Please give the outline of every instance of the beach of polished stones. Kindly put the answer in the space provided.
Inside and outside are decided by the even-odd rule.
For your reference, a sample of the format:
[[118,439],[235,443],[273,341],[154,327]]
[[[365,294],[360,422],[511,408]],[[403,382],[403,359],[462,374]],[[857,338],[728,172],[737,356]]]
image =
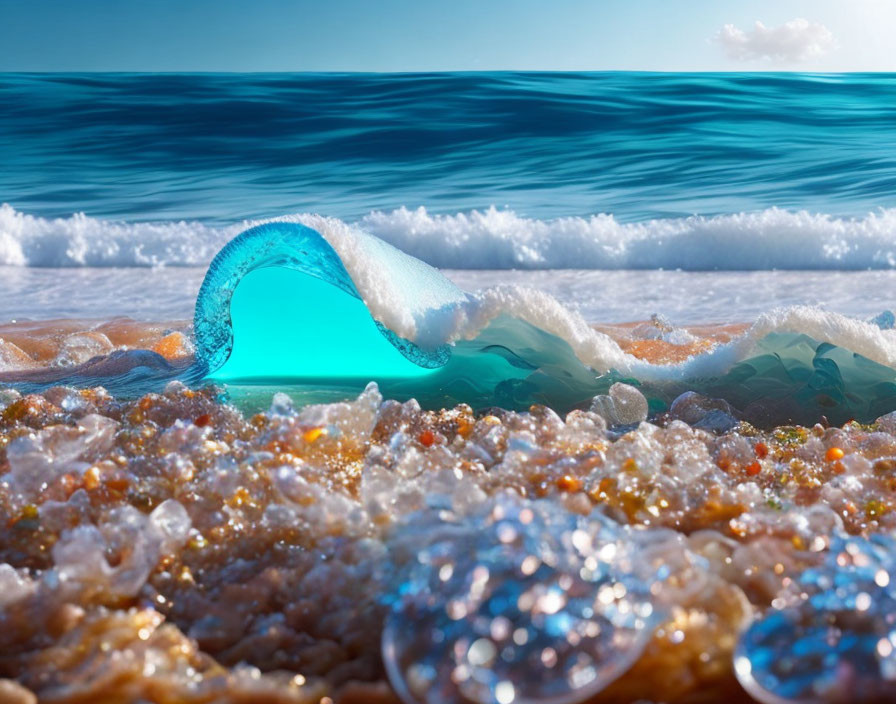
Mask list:
[[321,701],[596,701],[758,701],[882,699],[894,696],[894,587],[892,490],[896,484],[896,416],[885,416],[868,425],[756,428],[741,422],[725,430],[697,427],[719,404],[690,393],[663,415],[648,419],[636,389],[622,385],[564,418],[546,408],[475,413],[465,405],[433,412],[383,398],[374,384],[353,401],[297,408],[280,393],[266,412],[247,416],[223,401],[219,389],[192,390],[174,381],[161,393],[123,401],[102,390],[53,389],[30,395],[0,391],[0,510],[4,524],[0,557],[0,686],[5,701]]

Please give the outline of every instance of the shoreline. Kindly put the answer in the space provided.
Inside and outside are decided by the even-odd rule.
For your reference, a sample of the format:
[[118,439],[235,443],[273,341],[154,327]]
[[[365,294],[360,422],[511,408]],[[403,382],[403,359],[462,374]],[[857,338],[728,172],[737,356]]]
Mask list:
[[[59,318],[44,320],[22,320],[0,323],[0,360],[6,360],[6,369],[0,368],[0,383],[5,372],[20,372],[52,367],[70,367],[87,362],[90,358],[117,350],[151,350],[171,362],[182,361],[192,357],[192,343],[190,336],[191,322],[187,320],[142,321],[123,316],[109,318]],[[626,352],[643,361],[658,364],[682,361],[717,344],[727,343],[749,328],[749,324],[687,325],[673,328],[660,319],[607,324],[595,323],[591,325],[593,329],[609,336]],[[683,333],[676,339],[662,339],[677,330]]]

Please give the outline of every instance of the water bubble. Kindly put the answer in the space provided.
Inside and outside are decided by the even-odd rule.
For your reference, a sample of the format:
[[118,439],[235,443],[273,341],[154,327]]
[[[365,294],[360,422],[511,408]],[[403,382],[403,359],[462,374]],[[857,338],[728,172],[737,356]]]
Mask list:
[[893,701],[896,696],[896,592],[890,580],[896,570],[896,540],[880,535],[867,539],[840,534],[833,537],[824,563],[806,570],[798,581],[809,597],[794,607],[772,611],[752,625],[742,636],[734,657],[735,672],[740,682],[752,696],[768,704],[801,702]]
[[[650,601],[650,582],[638,580],[598,556],[600,548],[624,539],[624,530],[606,518],[574,516],[552,501],[529,502],[503,495],[466,516],[444,511],[423,512],[400,529],[393,543],[412,553],[417,539],[429,533],[425,548],[409,561],[392,599],[383,636],[383,653],[390,682],[407,704],[461,701],[488,703],[525,701],[578,702],[590,697],[621,675],[639,656],[651,636],[656,616]],[[592,569],[582,569],[588,558]]]

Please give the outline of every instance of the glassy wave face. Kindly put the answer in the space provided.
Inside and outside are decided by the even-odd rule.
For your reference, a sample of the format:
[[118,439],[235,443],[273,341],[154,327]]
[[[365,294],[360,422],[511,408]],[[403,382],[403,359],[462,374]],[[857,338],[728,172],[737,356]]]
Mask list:
[[198,220],[217,225],[296,212],[316,212],[354,221],[370,211],[423,205],[436,214],[465,212],[494,205],[537,220],[608,213],[621,223],[763,211],[772,207],[855,218],[896,204],[896,146],[888,136],[896,118],[896,75],[557,73],[498,73],[428,75],[317,74],[225,75],[148,75],[106,74],[0,75],[0,154],[0,198],[23,212],[54,218],[82,211],[101,219],[152,221]]

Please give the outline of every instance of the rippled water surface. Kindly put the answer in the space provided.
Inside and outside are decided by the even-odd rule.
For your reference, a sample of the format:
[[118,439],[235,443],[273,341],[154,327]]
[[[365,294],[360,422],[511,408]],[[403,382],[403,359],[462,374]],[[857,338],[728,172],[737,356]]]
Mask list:
[[424,205],[439,212],[452,212],[497,205],[539,218],[607,212],[624,221],[756,210],[774,206],[856,216],[894,203],[896,148],[892,128],[896,115],[894,75],[555,73],[501,73],[394,75],[360,74],[181,75],[69,74],[0,75],[0,198],[24,211],[55,217],[82,210],[101,217],[132,220],[202,219],[219,223],[305,210],[351,219],[374,209]]

